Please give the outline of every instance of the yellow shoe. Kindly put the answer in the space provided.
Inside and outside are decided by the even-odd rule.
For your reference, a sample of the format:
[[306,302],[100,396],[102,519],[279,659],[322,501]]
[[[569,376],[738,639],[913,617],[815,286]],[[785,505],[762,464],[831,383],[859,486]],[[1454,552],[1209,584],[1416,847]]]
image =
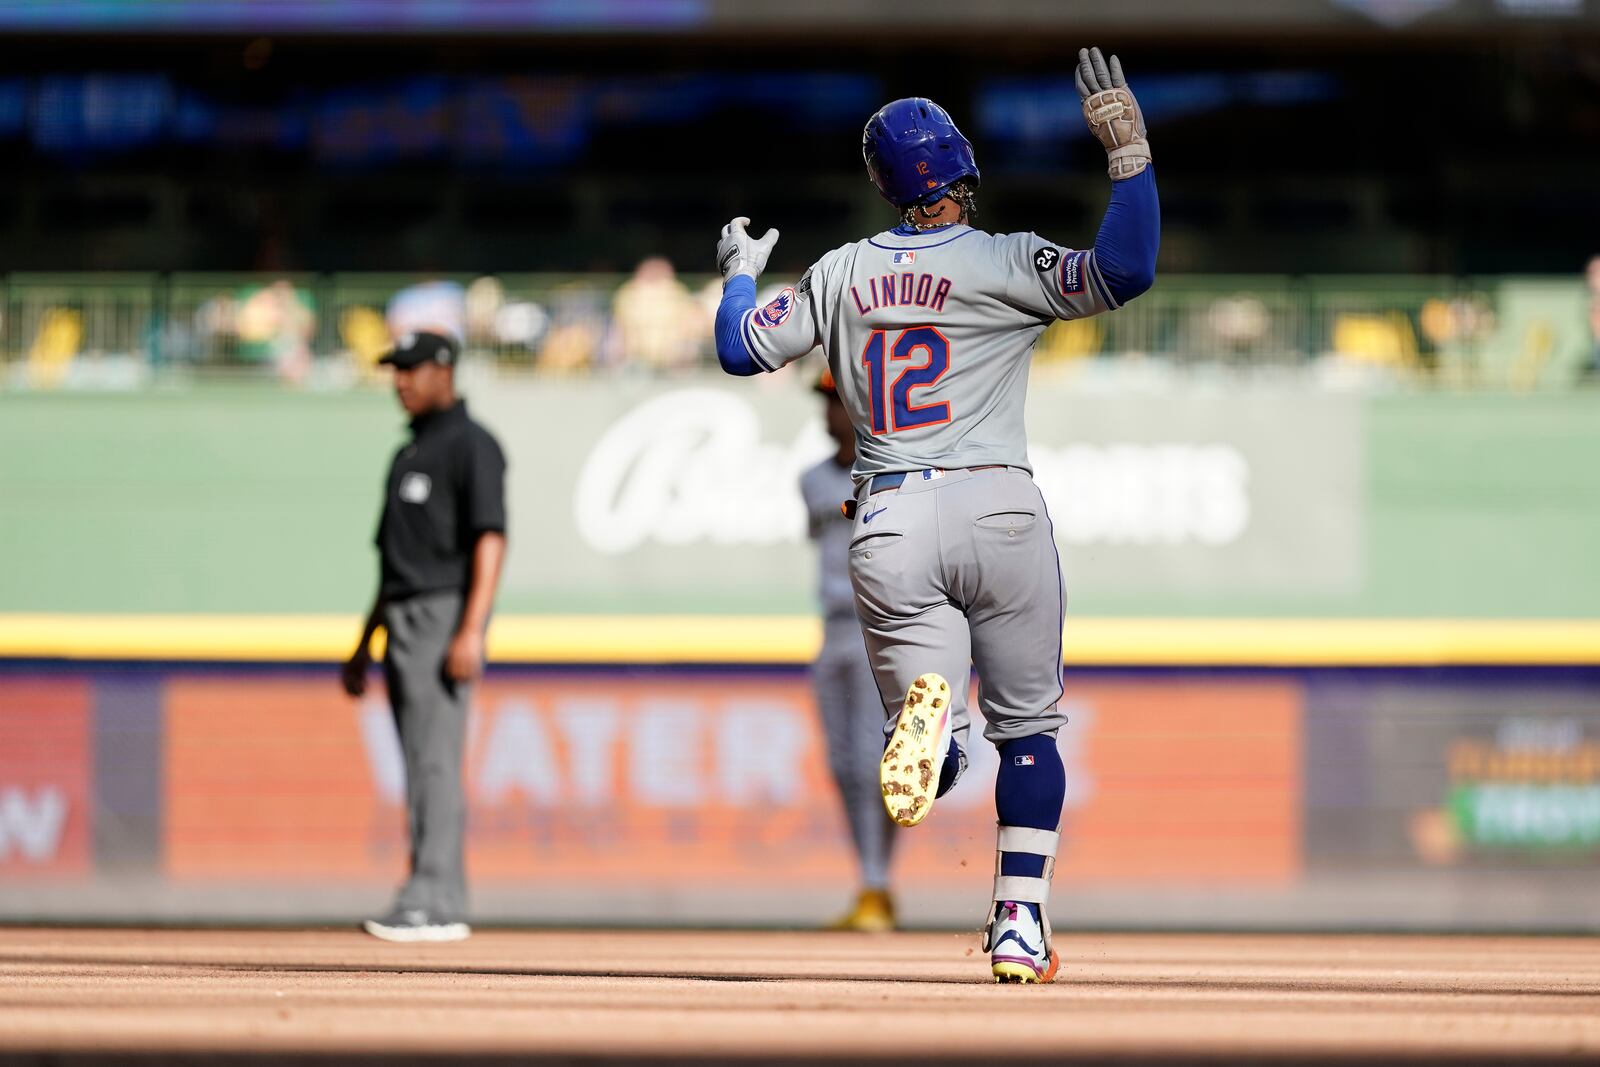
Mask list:
[[880,765],[880,782],[886,808],[891,818],[900,826],[911,827],[919,823],[930,811],[938,789],[941,770],[951,738],[953,723],[950,686],[943,677],[934,672],[917,677],[910,687]]
[[884,890],[867,889],[860,892],[851,910],[829,924],[826,929],[835,931],[888,932],[893,931],[896,925],[893,901],[889,893]]

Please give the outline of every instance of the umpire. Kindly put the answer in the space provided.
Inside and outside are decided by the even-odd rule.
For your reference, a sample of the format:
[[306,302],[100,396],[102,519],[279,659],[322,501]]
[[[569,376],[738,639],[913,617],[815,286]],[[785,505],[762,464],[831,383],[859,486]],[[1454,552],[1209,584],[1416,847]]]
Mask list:
[[384,673],[404,757],[411,852],[409,876],[388,915],[363,922],[367,933],[391,941],[453,941],[468,937],[463,850],[465,811],[462,768],[470,685],[483,672],[485,634],[505,550],[504,456],[495,438],[469,416],[453,385],[458,349],[453,339],[437,333],[420,332],[403,336],[380,362],[393,366],[396,395],[411,419],[412,440],[393,457],[376,542],[381,558],[381,583],[357,648],[343,669],[343,685],[351,696],[362,696],[371,662],[370,640],[380,625],[388,632]]

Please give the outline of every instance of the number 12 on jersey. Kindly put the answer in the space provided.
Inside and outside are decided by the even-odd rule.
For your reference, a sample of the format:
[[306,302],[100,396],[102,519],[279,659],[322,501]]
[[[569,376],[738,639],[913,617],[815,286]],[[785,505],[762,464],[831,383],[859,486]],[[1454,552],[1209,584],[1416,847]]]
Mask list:
[[[863,352],[862,362],[867,371],[872,434],[878,435],[949,422],[951,417],[949,402],[916,406],[911,403],[911,391],[934,385],[949,368],[949,341],[933,326],[918,326],[904,329],[890,343],[887,330],[873,331]],[[920,350],[926,353],[925,361],[901,367],[892,384],[887,381],[897,362],[911,362]]]

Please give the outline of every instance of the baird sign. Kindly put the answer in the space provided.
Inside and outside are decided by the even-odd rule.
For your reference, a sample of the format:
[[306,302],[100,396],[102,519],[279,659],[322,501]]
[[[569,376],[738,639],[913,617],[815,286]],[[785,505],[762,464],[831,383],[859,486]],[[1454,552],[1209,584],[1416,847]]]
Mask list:
[[[476,404],[516,457],[545,457],[539,464],[512,463],[510,499],[514,532],[508,582],[554,611],[804,612],[811,608],[812,561],[798,481],[802,471],[831,453],[815,396],[779,379],[741,387],[712,378],[673,383],[587,381],[542,385],[499,384]],[[1348,592],[1359,579],[1363,494],[1358,413],[1351,402],[1310,393],[1089,395],[1041,382],[1030,399],[1031,463],[1051,513],[1071,591],[1111,604],[1119,596],[1182,598],[1190,594]]]
[[[786,442],[765,442],[760,414],[751,402],[724,389],[681,389],[649,399],[614,421],[590,451],[578,476],[573,515],[584,544],[600,554],[622,554],[649,545],[681,547],[693,544],[759,546],[803,540],[806,522],[797,484],[801,472],[833,451],[817,420],[809,420]],[[1250,521],[1249,459],[1228,443],[1119,443],[1034,448],[1031,461],[1062,541],[1070,545],[1230,545],[1245,535]],[[732,497],[740,502],[736,509],[719,506]]]
[[[621,554],[651,543],[675,548],[697,543],[759,546],[801,539],[807,522],[797,483],[801,473],[832,450],[817,420],[808,420],[788,443],[764,442],[760,413],[749,401],[725,389],[679,389],[644,401],[611,424],[590,451],[580,471],[574,501],[576,527],[588,547],[603,554]],[[738,500],[737,507],[721,506],[728,500]]]

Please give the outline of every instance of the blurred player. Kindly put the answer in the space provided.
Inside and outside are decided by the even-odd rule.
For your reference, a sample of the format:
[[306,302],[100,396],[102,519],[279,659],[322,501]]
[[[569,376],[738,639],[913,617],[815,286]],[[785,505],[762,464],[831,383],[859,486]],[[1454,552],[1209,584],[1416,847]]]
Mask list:
[[849,563],[858,613],[891,726],[879,773],[885,801],[902,826],[918,823],[966,767],[968,673],[976,666],[986,737],[999,748],[997,871],[985,943],[997,981],[1049,982],[1058,970],[1046,911],[1066,782],[1055,739],[1061,716],[1064,593],[1051,525],[1028,462],[1023,416],[1030,352],[1049,323],[1113,310],[1150,288],[1159,240],[1159,209],[1144,122],[1115,56],[1108,63],[1097,49],[1080,51],[1077,84],[1090,130],[1108,151],[1112,198],[1092,250],[1074,251],[1033,234],[991,235],[970,227],[980,175],[970,145],[944,110],[922,97],[892,102],[871,118],[862,136],[870,179],[901,214],[898,227],[823,255],[793,288],[757,309],[755,285],[778,235],[751,238],[741,217],[725,227],[717,254],[726,285],[717,320],[718,357],[725,370],[738,376],[776,369],[821,344],[856,432],[854,524]]
[[372,636],[380,625],[388,632],[384,673],[404,759],[411,856],[410,873],[389,914],[363,923],[369,934],[391,941],[453,941],[468,937],[464,864],[465,801],[461,771],[471,684],[483,669],[485,634],[505,550],[504,454],[492,436],[470,417],[454,390],[455,340],[440,333],[406,334],[380,362],[393,366],[396,394],[412,420],[413,439],[396,453],[389,470],[385,503],[376,539],[380,554],[381,584],[356,650],[343,669],[343,685],[353,697],[364,693]]
[[852,527],[839,505],[854,493],[851,472],[855,457],[855,434],[830,372],[825,371],[814,389],[825,398],[826,429],[838,446],[837,452],[804,472],[800,484],[807,511],[809,533],[819,548],[819,594],[824,614],[824,642],[812,676],[825,735],[830,768],[839,792],[859,864],[861,886],[852,909],[830,927],[843,930],[884,931],[894,929],[894,908],[888,889],[888,871],[895,827],[882,802],[879,780],[883,708],[855,609],[847,564]]

